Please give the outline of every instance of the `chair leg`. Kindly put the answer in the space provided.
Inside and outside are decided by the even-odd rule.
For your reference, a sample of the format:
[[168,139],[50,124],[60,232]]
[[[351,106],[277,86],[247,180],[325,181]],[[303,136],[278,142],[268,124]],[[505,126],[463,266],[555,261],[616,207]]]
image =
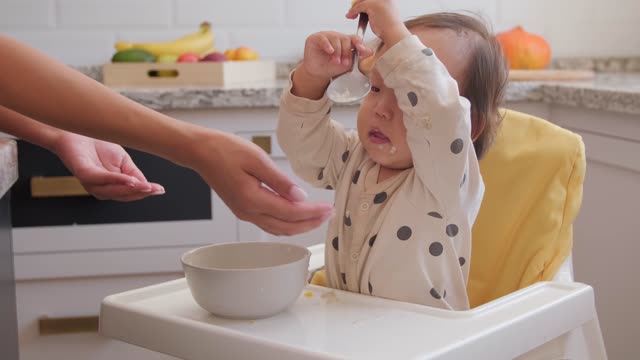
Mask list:
[[588,322],[582,327],[584,334],[585,340],[587,344],[588,348],[589,358],[595,360],[607,360],[606,350],[602,334],[597,316],[595,318]]

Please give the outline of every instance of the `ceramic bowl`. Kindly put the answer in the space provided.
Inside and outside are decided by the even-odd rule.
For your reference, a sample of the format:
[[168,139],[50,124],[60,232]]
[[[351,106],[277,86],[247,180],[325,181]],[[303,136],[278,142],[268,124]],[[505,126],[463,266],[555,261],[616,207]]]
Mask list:
[[194,249],[184,254],[181,259],[187,282],[195,301],[204,309],[217,316],[236,319],[257,319],[273,316],[283,311],[293,304],[300,295],[307,279],[309,261],[311,253],[307,248],[290,244],[267,242],[239,242],[210,245]]

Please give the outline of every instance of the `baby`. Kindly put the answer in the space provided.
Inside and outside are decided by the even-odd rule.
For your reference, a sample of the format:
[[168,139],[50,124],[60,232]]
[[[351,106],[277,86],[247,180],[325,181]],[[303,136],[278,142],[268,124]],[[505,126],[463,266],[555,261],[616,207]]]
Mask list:
[[[322,32],[311,35],[306,41],[303,60],[292,73],[290,87],[282,94],[278,132],[278,138],[296,173],[314,185],[335,190],[335,208],[337,216],[330,222],[326,240],[325,263],[328,287],[447,309],[462,310],[470,308],[466,291],[471,252],[471,231],[483,197],[484,187],[477,162],[490,146],[500,121],[498,112],[507,78],[507,69],[498,43],[481,22],[471,16],[449,13],[426,15],[403,23],[392,0],[356,0],[346,16],[354,20],[360,13],[368,13],[371,29],[382,41],[375,54],[356,37],[333,32]],[[353,48],[374,65],[370,72],[371,90],[360,106],[357,118],[357,131],[347,131],[338,123],[330,120],[331,104],[325,93],[331,78],[350,70]]]

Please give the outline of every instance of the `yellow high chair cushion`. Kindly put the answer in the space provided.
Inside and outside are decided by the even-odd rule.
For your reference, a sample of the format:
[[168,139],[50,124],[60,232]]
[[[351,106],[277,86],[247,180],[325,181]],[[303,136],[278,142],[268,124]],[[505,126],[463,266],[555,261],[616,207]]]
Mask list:
[[540,118],[507,109],[494,145],[479,164],[486,189],[480,212],[473,228],[471,266],[467,289],[471,307],[480,305],[540,281],[551,280],[572,249],[572,225],[582,202],[582,189],[586,165],[584,145],[580,136]]
[[[471,307],[480,305],[540,281],[550,280],[572,250],[572,225],[582,202],[582,189],[586,164],[584,146],[580,136],[537,117],[506,109],[503,121],[494,145],[479,164],[486,189],[480,212],[474,225],[470,275],[467,288]],[[311,281],[314,285],[327,286],[324,269],[315,273]]]

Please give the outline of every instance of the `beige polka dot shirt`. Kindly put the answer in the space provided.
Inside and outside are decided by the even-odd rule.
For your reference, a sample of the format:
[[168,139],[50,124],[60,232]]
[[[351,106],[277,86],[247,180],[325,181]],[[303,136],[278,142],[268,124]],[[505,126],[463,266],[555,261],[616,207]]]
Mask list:
[[401,109],[414,166],[382,182],[377,182],[380,167],[368,157],[355,131],[348,131],[330,118],[331,103],[326,96],[319,100],[299,98],[291,94],[290,88],[282,94],[277,138],[297,174],[315,186],[335,189],[336,217],[330,222],[326,242],[325,264],[328,285],[337,289],[447,309],[461,310],[469,308],[466,290],[471,252],[471,229],[481,204],[484,188],[471,138],[470,103],[459,95],[457,84],[431,49],[425,47],[416,36],[411,36],[390,48],[375,64],[386,86],[394,90]]

